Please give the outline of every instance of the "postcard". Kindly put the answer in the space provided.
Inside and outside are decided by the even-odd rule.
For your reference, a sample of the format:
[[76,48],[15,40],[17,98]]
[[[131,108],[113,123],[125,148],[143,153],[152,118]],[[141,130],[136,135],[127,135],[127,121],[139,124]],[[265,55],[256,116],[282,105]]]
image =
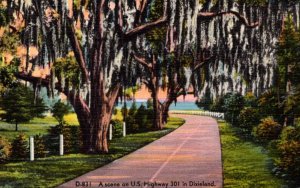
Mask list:
[[91,187],[136,188],[261,187],[300,187],[300,180],[300,49],[300,13],[299,0],[88,0],[0,0],[0,187],[44,187],[73,188]]

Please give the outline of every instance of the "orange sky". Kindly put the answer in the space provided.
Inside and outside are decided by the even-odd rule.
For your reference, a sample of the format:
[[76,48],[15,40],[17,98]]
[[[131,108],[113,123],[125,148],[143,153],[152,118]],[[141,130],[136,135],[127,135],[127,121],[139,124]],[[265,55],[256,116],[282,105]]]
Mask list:
[[[150,93],[146,87],[146,86],[143,85],[140,90],[138,90],[135,94],[135,99],[140,100],[138,99],[146,100],[150,98],[151,98],[151,94]],[[185,101],[182,95],[180,98],[179,96],[178,101],[196,102],[196,98],[192,95],[190,94],[185,96]],[[160,90],[159,93],[159,98],[162,100],[164,100],[166,97],[167,96],[166,91],[164,91]]]

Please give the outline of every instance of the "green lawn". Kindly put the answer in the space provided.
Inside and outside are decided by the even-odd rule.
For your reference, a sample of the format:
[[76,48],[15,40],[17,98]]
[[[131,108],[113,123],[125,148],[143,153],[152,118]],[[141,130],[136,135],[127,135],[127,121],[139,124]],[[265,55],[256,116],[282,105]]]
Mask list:
[[110,142],[110,153],[105,155],[95,155],[73,154],[66,155],[61,157],[59,156],[54,156],[32,162],[14,162],[0,165],[0,187],[4,186],[9,187],[24,187],[28,188],[33,187],[54,187],[66,181],[74,178],[98,167],[102,166],[135,150],[165,135],[174,130],[184,123],[184,120],[177,118],[170,118],[169,122],[164,130],[151,132],[128,135],[127,137],[115,139]]
[[[10,141],[11,141],[18,136],[20,132],[23,132],[25,135],[30,136],[40,134],[45,134],[47,133],[47,129],[58,124],[58,123],[54,118],[50,116],[46,116],[45,118],[36,118],[31,121],[28,123],[23,123],[18,125],[18,127],[19,131],[17,133],[15,130],[15,125],[0,121],[0,135],[6,138]],[[64,119],[68,124],[73,125],[78,125],[76,114],[72,113],[73,114],[66,115]]]
[[229,125],[223,122],[219,122],[219,126],[220,130],[222,147],[223,171],[224,175],[224,187],[256,187],[279,188],[283,186],[283,181],[277,178],[271,174],[270,166],[270,159],[267,154],[263,152],[263,148],[254,144],[250,142],[244,141],[238,137],[233,128]]

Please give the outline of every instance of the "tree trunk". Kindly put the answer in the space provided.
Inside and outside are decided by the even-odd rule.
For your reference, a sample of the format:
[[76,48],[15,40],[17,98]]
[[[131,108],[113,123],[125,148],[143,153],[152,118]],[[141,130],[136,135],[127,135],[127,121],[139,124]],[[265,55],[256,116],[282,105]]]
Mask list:
[[109,124],[111,120],[111,114],[113,107],[113,106],[108,105],[104,104],[101,109],[101,112],[99,112],[99,118],[95,118],[94,121],[91,122],[94,128],[93,134],[93,138],[92,143],[94,151],[98,153],[108,153],[108,144],[107,137]]
[[173,102],[165,102],[162,106],[162,123],[165,124],[168,122],[169,114],[169,108],[172,103]]
[[163,115],[161,106],[160,102],[158,98],[158,93],[155,91],[152,92],[153,104],[154,115],[153,120],[153,126],[156,130],[160,130],[163,129],[162,115]]

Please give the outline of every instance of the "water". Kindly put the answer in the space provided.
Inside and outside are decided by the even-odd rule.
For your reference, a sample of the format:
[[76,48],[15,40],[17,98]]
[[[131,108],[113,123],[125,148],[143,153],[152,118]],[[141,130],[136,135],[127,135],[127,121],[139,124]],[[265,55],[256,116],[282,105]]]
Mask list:
[[[170,110],[199,110],[199,109],[195,103],[196,102],[177,102],[175,106],[175,103],[172,103],[171,107],[170,105]],[[136,101],[137,108],[138,108],[143,104],[145,106],[147,106],[146,101]],[[130,108],[133,102],[132,101],[128,101],[126,102],[127,108]],[[119,109],[123,107],[124,104],[122,103],[120,103],[115,107]]]

